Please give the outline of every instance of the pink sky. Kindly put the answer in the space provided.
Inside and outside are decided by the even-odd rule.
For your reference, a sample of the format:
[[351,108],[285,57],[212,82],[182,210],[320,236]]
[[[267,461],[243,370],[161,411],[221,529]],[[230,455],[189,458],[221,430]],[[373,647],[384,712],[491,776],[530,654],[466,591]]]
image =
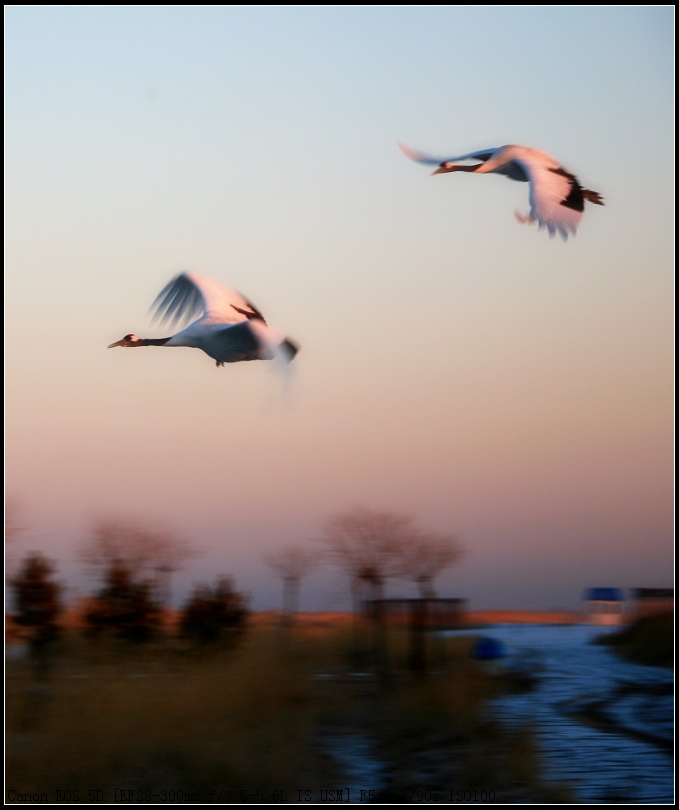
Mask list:
[[[260,559],[276,545],[317,538],[325,518],[357,504],[415,515],[423,527],[457,534],[469,553],[443,581],[442,592],[470,597],[473,607],[575,607],[585,586],[668,586],[673,580],[673,187],[665,156],[673,149],[671,11],[602,7],[504,11],[453,7],[273,11],[274,21],[252,10],[107,7],[97,10],[8,11],[6,282],[6,486],[21,503],[27,528],[21,548],[38,547],[60,562],[63,577],[82,592],[89,587],[76,563],[76,549],[96,516],[112,514],[175,527],[206,551],[182,576],[180,590],[200,578],[233,572],[260,608],[277,602],[277,588]],[[155,337],[145,311],[166,282],[184,268],[215,278],[249,296],[277,328],[301,343],[296,378],[286,396],[264,362],[218,368],[195,349],[105,349],[128,332]],[[588,206],[578,236],[565,244],[515,222],[513,210],[527,210],[527,188],[500,177],[430,176],[399,153],[397,139],[427,150],[461,152],[514,141],[550,151],[606,198],[606,208]],[[302,596],[310,608],[348,605],[342,581],[317,573]],[[450,27],[482,24],[490,48],[482,60],[473,42],[448,41]],[[534,13],[542,20],[538,42],[529,36]],[[542,68],[536,71],[526,42],[538,49]]]

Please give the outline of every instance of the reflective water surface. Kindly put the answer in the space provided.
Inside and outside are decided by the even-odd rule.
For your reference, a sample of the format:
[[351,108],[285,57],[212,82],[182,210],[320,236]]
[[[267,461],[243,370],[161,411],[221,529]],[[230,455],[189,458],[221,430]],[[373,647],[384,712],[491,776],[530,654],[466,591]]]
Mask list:
[[[673,802],[673,761],[671,750],[673,735],[673,671],[662,668],[643,666],[622,661],[605,646],[590,644],[593,639],[612,630],[588,625],[532,625],[510,624],[483,629],[483,634],[504,642],[507,654],[502,665],[511,668],[529,663],[540,668],[540,676],[534,689],[524,693],[505,697],[494,702],[493,709],[499,719],[509,724],[530,723],[539,735],[548,778],[569,781],[582,802]],[[478,629],[459,633],[478,635]]]

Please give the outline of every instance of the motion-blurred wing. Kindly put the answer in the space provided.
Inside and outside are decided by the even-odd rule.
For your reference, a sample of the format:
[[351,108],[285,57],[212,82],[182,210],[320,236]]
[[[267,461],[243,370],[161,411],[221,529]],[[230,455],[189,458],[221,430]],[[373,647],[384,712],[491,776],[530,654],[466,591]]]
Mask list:
[[449,162],[458,162],[470,159],[477,159],[484,162],[490,158],[498,149],[488,149],[460,156],[448,157],[436,157],[414,150],[399,142],[399,146],[404,154],[412,160],[428,165],[438,165]]
[[209,340],[209,354],[222,362],[237,362],[243,360],[266,359],[272,359],[278,362],[283,367],[288,365],[294,357],[298,350],[297,345],[258,319],[227,326],[212,333]]
[[493,173],[503,175],[513,180],[524,182],[529,182],[529,177],[520,163],[516,161],[511,161],[501,166],[493,169]]
[[551,167],[538,162],[518,160],[530,178],[530,191],[529,195],[531,207],[530,217],[539,223],[540,228],[546,227],[551,237],[558,231],[565,241],[570,233],[575,234],[584,209],[584,199],[581,188],[575,176],[556,163]]
[[260,312],[246,299],[238,293],[213,280],[194,273],[185,272],[173,279],[158,295],[151,307],[154,312],[154,319],[159,318],[162,323],[170,322],[174,326],[182,320],[188,321],[204,313],[204,322],[209,323],[217,323],[234,324],[250,320],[264,320]]
[[288,365],[294,358],[300,348],[295,342],[283,336],[280,332],[261,321],[252,321],[249,325],[254,334],[256,335],[262,346],[266,347],[271,358],[276,361],[277,365],[284,367]]
[[234,362],[246,359],[256,359],[262,348],[261,343],[248,322],[231,325],[219,330],[212,335],[210,348],[216,358],[224,362]]

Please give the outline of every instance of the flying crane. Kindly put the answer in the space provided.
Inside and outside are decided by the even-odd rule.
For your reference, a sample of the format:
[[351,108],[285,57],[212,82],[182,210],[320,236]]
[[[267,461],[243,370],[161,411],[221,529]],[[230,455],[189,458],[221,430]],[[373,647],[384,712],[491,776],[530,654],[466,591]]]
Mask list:
[[151,308],[162,323],[170,321],[174,328],[182,321],[201,315],[187,327],[174,335],[164,338],[141,338],[131,333],[107,347],[176,346],[199,348],[215,360],[218,367],[228,363],[253,360],[278,359],[288,364],[300,348],[296,344],[268,325],[261,313],[253,304],[238,293],[213,280],[191,272],[183,272],[168,283],[155,300]]
[[[433,157],[411,149],[399,143],[401,150],[411,159],[426,165],[438,165],[433,175],[451,172],[471,172],[479,174],[490,173],[501,174],[513,180],[529,183],[529,199],[531,208],[528,215],[515,214],[519,222],[529,224],[537,221],[540,229],[546,227],[551,237],[558,231],[565,241],[570,233],[574,234],[583,215],[585,199],[600,206],[605,204],[599,193],[583,188],[575,176],[547,153],[532,148],[510,145],[479,151],[456,157],[446,158]],[[480,161],[471,165],[459,163],[468,160]]]

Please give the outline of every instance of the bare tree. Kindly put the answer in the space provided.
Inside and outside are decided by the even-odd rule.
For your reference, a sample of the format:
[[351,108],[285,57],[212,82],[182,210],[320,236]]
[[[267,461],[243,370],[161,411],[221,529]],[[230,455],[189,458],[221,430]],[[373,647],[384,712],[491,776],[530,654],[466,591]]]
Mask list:
[[8,497],[5,503],[5,538],[7,543],[14,543],[25,529],[21,516],[22,510],[20,501],[16,498],[12,497]]
[[417,533],[404,548],[400,564],[400,577],[417,583],[421,598],[436,598],[436,594],[433,584],[435,578],[448,568],[458,563],[464,554],[463,550],[457,539],[453,536],[436,533]]
[[[452,537],[431,533],[425,533],[415,527],[413,517],[364,509],[355,510],[338,515],[326,523],[324,541],[329,559],[350,576],[355,614],[366,594],[371,609],[370,614],[373,631],[373,659],[381,676],[387,681],[390,677],[387,650],[383,592],[385,579],[392,577],[413,579],[419,586],[422,600],[411,600],[411,618],[412,638],[411,667],[417,671],[425,671],[424,631],[427,625],[427,598],[434,597],[433,580],[443,570],[459,558],[461,549]],[[358,627],[355,623],[354,647],[356,654],[360,653]]]
[[[398,576],[402,569],[401,562],[404,550],[415,531],[412,517],[362,508],[356,508],[351,511],[333,516],[326,525],[323,539],[328,559],[350,577],[354,614],[357,619],[363,600],[369,601],[372,632],[373,660],[381,677],[387,682],[390,677],[386,640],[386,629],[384,619],[384,583],[387,578]],[[359,624],[354,621],[353,650],[357,659],[362,654]]]
[[6,565],[5,574],[7,580],[12,580],[16,568],[16,546],[26,528],[22,518],[22,505],[19,499],[15,497],[7,497],[5,504],[5,540],[6,556],[5,561]]
[[318,563],[318,555],[311,550],[298,545],[290,545],[264,556],[264,562],[283,580],[283,622],[289,624],[298,610],[300,585],[302,579],[313,571]]
[[354,611],[358,610],[362,598],[366,595],[373,600],[382,599],[385,579],[399,576],[403,570],[402,561],[404,550],[415,533],[412,517],[362,508],[357,508],[352,511],[336,515],[326,524],[323,540],[329,560],[350,577]]
[[101,578],[117,564],[127,570],[135,577],[145,574],[152,580],[158,598],[162,604],[170,604],[170,581],[173,573],[183,568],[189,558],[198,553],[189,542],[169,531],[152,529],[135,523],[112,519],[106,519],[95,524],[91,535],[81,548],[80,554],[84,563]]

